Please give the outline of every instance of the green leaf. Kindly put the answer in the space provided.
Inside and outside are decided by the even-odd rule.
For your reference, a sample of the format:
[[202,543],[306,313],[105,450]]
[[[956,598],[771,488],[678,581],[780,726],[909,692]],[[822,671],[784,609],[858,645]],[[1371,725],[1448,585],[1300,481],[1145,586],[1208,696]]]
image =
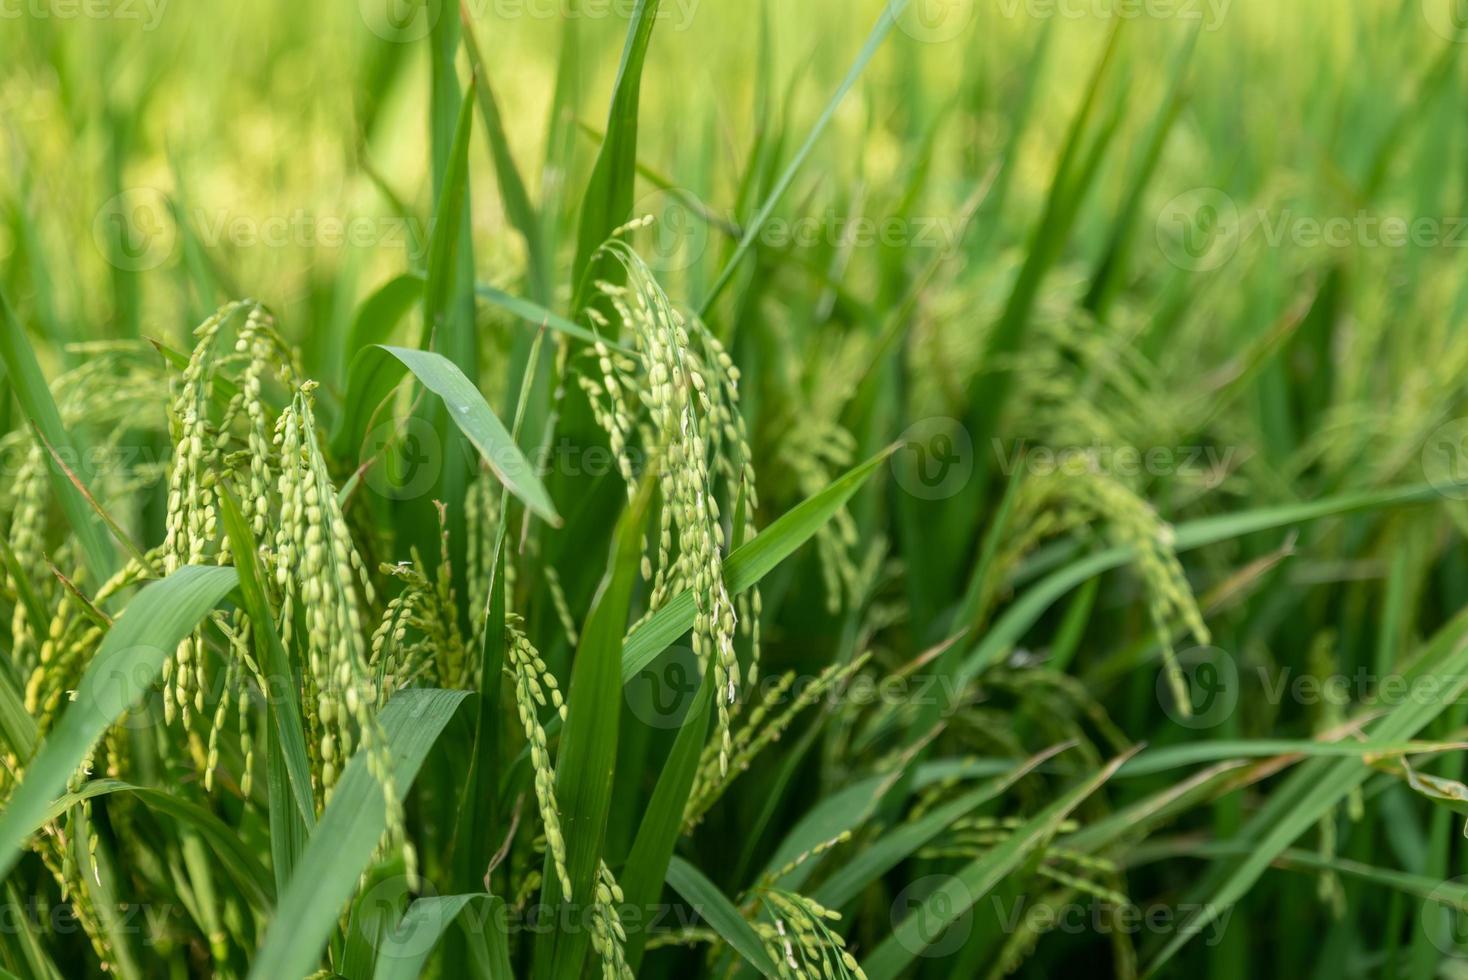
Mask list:
[[[1273,860],[1364,781],[1373,771],[1357,759],[1315,759],[1295,771],[1287,782],[1276,790],[1235,837],[1253,846],[1241,861],[1216,865],[1195,891],[1204,899],[1149,963],[1146,975],[1154,975],[1189,941],[1247,893]],[[1410,739],[1458,699],[1468,687],[1468,612],[1461,612],[1430,640],[1419,658],[1405,674],[1408,683],[1429,677],[1440,684],[1441,698],[1407,698],[1371,728],[1370,740],[1383,743]]]
[[[409,370],[429,390],[440,397],[458,428],[475,447],[496,476],[512,495],[553,526],[560,526],[561,520],[532,465],[480,393],[459,368],[443,356],[434,352],[382,345],[377,345],[358,354],[359,367],[374,378],[371,386],[386,396]],[[362,361],[373,359],[383,363],[371,368]],[[386,352],[392,358],[382,358],[380,352]]]
[[549,256],[545,254],[540,218],[532,204],[511,150],[486,66],[481,56],[467,8],[461,7],[462,23],[462,40],[477,81],[476,92],[482,125],[488,141],[506,216],[524,240],[532,296],[550,297]]
[[[390,279],[364,300],[358,308],[348,332],[346,343],[333,353],[339,358],[347,358],[367,347],[391,340],[395,329],[416,303],[422,300],[426,284],[424,277],[411,273],[404,273]],[[338,362],[336,368],[338,378],[343,378],[351,364]]]
[[[0,291],[0,362],[4,363],[16,398],[26,415],[57,453],[65,453],[65,458],[84,461],[86,456],[77,452],[77,444],[66,430],[34,352],[4,293]],[[67,520],[76,536],[89,570],[97,583],[105,582],[118,567],[118,559],[112,544],[87,501],[64,471],[57,466],[54,452],[48,460],[53,486]],[[79,476],[84,482],[90,480],[91,474],[84,471]]]
[[449,896],[420,898],[412,903],[395,927],[378,948],[374,977],[378,980],[416,980],[445,931],[473,900],[488,897],[474,894],[462,894]]
[[1072,811],[1104,784],[1132,754],[1128,753],[1117,758],[1049,805],[976,860],[948,879],[924,899],[921,906],[908,914],[861,966],[870,980],[895,980],[927,945],[941,936],[945,928],[974,905],[1017,868],[1033,852],[1046,846]]
[[235,829],[227,825],[209,810],[161,789],[139,786],[115,779],[95,779],[85,783],[75,792],[66,794],[51,805],[43,822],[57,820],[70,808],[83,801],[120,793],[134,797],[155,811],[175,818],[194,830],[212,849],[224,868],[257,910],[268,913],[274,905],[275,893],[271,877],[256,855]]
[[774,211],[788,191],[841,104],[893,29],[908,0],[891,0],[884,5],[880,16],[855,60],[805,140],[773,187],[756,214],[745,227],[742,237],[715,283],[699,307],[699,316],[706,319],[719,296],[732,280],[740,264],[758,240]]
[[573,291],[579,299],[589,281],[587,275],[594,255],[615,229],[630,219],[635,190],[640,93],[643,67],[658,13],[659,0],[638,0],[629,22],[628,33],[613,89],[605,138],[595,163],[583,198],[577,250],[573,268]]
[[816,890],[813,897],[827,907],[838,910],[857,897],[861,890],[914,853],[954,822],[979,806],[994,799],[1040,765],[1074,744],[1066,743],[1046,750],[1024,761],[1010,771],[912,821],[893,828],[856,853]]
[[[591,902],[605,836],[615,772],[622,697],[620,662],[632,592],[639,575],[643,527],[654,483],[647,481],[619,520],[610,568],[588,616],[572,666],[566,719],[557,754],[555,794],[560,805],[571,896],[564,895],[547,853],[541,901],[548,906],[572,899],[585,908]],[[536,976],[578,977],[589,940],[587,930],[577,929],[557,935],[548,932],[536,938]],[[553,947],[553,959],[545,955]]]
[[[249,976],[260,980],[307,975],[315,970],[331,932],[387,828],[387,807],[380,782],[371,774],[365,754],[360,748],[348,763],[282,897]],[[464,692],[409,688],[396,694],[378,715],[390,757],[394,782],[400,797],[405,797],[431,747],[468,694]]]
[[708,729],[708,723],[714,696],[713,671],[705,671],[694,703],[685,717],[648,803],[619,882],[628,906],[643,913],[634,927],[629,925],[625,953],[629,965],[636,974],[649,935],[642,923],[651,921],[652,907],[659,898],[673,852],[682,834],[683,817],[698,768]]
[[41,827],[51,804],[107,728],[150,690],[164,663],[207,614],[238,584],[234,568],[187,566],[141,590],[118,617],[89,664],[72,701],[40,747],[0,816],[0,879],[12,870],[27,840]]
[[758,935],[733,904],[699,870],[680,858],[674,857],[670,863],[667,874],[667,881],[694,909],[700,917],[746,961],[763,975],[772,979],[780,976],[778,969],[770,959]]
[[[1355,492],[1304,503],[1265,508],[1206,518],[1176,525],[1174,549],[1180,553],[1261,531],[1357,512],[1436,499],[1439,493],[1427,484],[1381,491]],[[1132,549],[1114,546],[1068,563],[1030,587],[990,628],[982,640],[966,656],[957,676],[960,688],[1007,654],[1053,604],[1076,587],[1098,575],[1126,564],[1134,558]]]
[[0,652],[0,677],[0,734],[15,755],[23,764],[28,762],[35,749],[38,736],[36,722],[25,708],[23,697],[13,673],[8,654]]
[[[454,841],[455,884],[457,888],[488,887],[485,878],[493,848],[490,836],[498,830],[495,798],[498,785],[500,734],[501,679],[506,655],[504,573],[501,542],[496,542],[488,610],[483,629],[473,742],[468,775],[456,818]],[[499,525],[502,531],[505,523],[503,514]]]
[[478,284],[475,288],[477,295],[488,302],[531,324],[553,330],[591,345],[599,340],[610,349],[630,353],[629,348],[613,339],[605,336],[599,337],[587,329],[529,300],[517,297],[485,284]]
[[467,159],[472,125],[473,91],[461,101],[452,143],[437,200],[430,236],[423,295],[424,335],[420,347],[440,349],[432,340],[448,314],[460,242],[467,221],[468,165]]

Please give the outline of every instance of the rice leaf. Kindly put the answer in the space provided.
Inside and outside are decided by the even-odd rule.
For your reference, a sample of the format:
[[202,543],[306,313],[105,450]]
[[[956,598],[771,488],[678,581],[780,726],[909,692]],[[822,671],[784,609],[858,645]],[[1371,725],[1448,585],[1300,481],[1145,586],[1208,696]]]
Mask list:
[[675,855],[668,866],[667,881],[728,944],[748,963],[766,977],[777,978],[781,974],[771,960],[754,930],[737,909],[698,869]]
[[586,295],[591,263],[596,252],[615,230],[631,217],[636,177],[639,110],[643,69],[653,30],[658,18],[659,0],[637,0],[629,21],[627,37],[614,85],[604,140],[582,199],[578,244],[572,271],[572,284],[578,300]]
[[77,688],[74,698],[39,748],[0,816],[0,878],[10,873],[27,840],[41,827],[51,804],[106,729],[150,690],[166,659],[207,614],[238,584],[233,568],[187,566],[141,590],[108,631]]
[[1071,812],[1110,779],[1133,753],[1129,752],[1118,757],[1045,808],[976,860],[948,879],[924,899],[920,907],[908,914],[861,965],[870,980],[893,980],[903,972],[919,952],[942,934],[943,928],[971,908],[1012,872],[1034,851],[1045,847]]
[[[555,795],[560,804],[570,895],[564,895],[547,853],[541,902],[552,907],[568,900],[589,905],[603,847],[615,773],[622,698],[619,668],[633,586],[639,575],[644,520],[650,505],[652,482],[646,482],[619,520],[608,572],[590,612],[573,661],[566,718],[556,761]],[[579,975],[590,938],[586,930],[573,930],[561,934],[543,933],[536,940],[535,976],[562,977]]]
[[234,557],[242,604],[254,627],[252,634],[259,658],[274,696],[268,698],[271,743],[279,747],[295,813],[288,821],[284,810],[277,811],[277,804],[284,805],[287,801],[272,799],[272,840],[279,834],[285,841],[297,835],[304,841],[306,832],[315,827],[315,802],[311,786],[310,769],[298,695],[299,685],[274,621],[265,592],[265,574],[260,562],[257,542],[233,495],[226,489],[219,495],[222,523]]
[[766,197],[756,214],[745,226],[743,235],[715,282],[699,306],[699,315],[706,319],[722,293],[732,280],[739,266],[757,241],[781,201],[785,196],[840,106],[883,44],[910,0],[889,0],[852,65],[821,113],[808,135]]
[[382,345],[359,354],[359,362],[371,357],[388,362],[377,352],[386,352],[397,362],[371,370],[374,387],[383,392],[391,391],[409,370],[428,390],[439,396],[458,428],[477,450],[500,482],[533,512],[556,527],[561,520],[533,467],[483,397],[459,368],[443,356],[434,352]]
[[377,980],[414,980],[419,976],[443,934],[471,902],[489,897],[475,894],[418,898],[411,904],[377,951],[376,969],[373,975]]
[[[683,818],[707,735],[714,694],[713,671],[705,671],[693,704],[684,719],[646,807],[620,880],[627,906],[643,913],[637,924],[651,920],[647,914],[660,896],[671,858],[682,833]],[[645,928],[629,928],[625,951],[628,964],[635,972],[639,966],[648,936]]]
[[[369,770],[367,757],[359,749],[347,765],[278,905],[277,913],[252,964],[249,976],[258,980],[288,976],[304,976],[314,971],[333,928],[387,827],[387,809],[380,784]],[[400,794],[407,794],[430,749],[466,697],[466,692],[410,688],[395,695],[378,715],[391,759],[393,778]]]

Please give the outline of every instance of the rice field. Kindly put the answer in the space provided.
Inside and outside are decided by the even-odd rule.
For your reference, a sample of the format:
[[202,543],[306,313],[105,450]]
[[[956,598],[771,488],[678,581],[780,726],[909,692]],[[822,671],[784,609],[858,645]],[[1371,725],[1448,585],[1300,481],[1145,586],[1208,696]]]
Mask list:
[[0,978],[486,978],[490,980],[1043,977],[1468,978],[1468,125],[1468,17],[1456,0],[740,0],[358,0],[354,3],[187,5],[169,0],[0,0]]

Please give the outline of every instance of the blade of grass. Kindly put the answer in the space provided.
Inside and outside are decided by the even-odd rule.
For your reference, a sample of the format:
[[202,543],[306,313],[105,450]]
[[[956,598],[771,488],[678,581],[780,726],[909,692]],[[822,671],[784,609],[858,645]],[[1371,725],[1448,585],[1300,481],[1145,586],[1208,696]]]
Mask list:
[[712,672],[705,671],[693,705],[685,717],[647,805],[623,871],[620,882],[628,907],[641,913],[628,933],[625,949],[626,961],[636,974],[649,934],[642,924],[651,921],[650,911],[659,898],[673,852],[682,834],[683,817],[692,788],[707,735],[714,694]]
[[[1234,906],[1252,887],[1270,863],[1373,772],[1358,760],[1318,759],[1298,769],[1284,786],[1279,788],[1241,830],[1237,839],[1253,844],[1249,854],[1230,868],[1217,863],[1196,890],[1205,900],[1149,962],[1145,975],[1154,976],[1185,944],[1215,920],[1222,909]],[[1371,734],[1382,742],[1412,738],[1460,696],[1468,685],[1468,645],[1462,641],[1468,633],[1468,611],[1458,615],[1432,638],[1417,661],[1405,672],[1409,681],[1427,676],[1442,679],[1441,699],[1408,698],[1374,726]]]
[[[379,781],[371,774],[366,756],[360,749],[348,763],[284,893],[248,976],[257,980],[310,975],[315,969],[333,928],[387,828],[387,808]],[[391,759],[393,778],[399,794],[407,794],[428,753],[468,693],[413,688],[396,694],[378,715]]]
[[107,728],[150,689],[166,659],[209,612],[238,584],[234,568],[187,566],[141,590],[109,630],[83,676],[72,701],[40,747],[0,816],[0,879],[13,868],[27,839],[42,825],[48,807]]
[[698,869],[680,858],[673,857],[668,867],[667,881],[722,938],[747,962],[765,976],[773,979],[780,976],[779,970],[771,960],[754,930],[737,909]]
[[1130,756],[1130,752],[1118,757],[1055,801],[926,897],[920,907],[910,913],[861,965],[870,980],[893,980],[903,972],[919,952],[940,936],[946,926],[973,906],[1021,864],[1032,852],[1045,846],[1072,811],[1107,782]]
[[599,152],[583,197],[576,255],[572,270],[572,287],[576,297],[575,308],[579,309],[588,286],[592,260],[597,251],[616,229],[630,219],[635,190],[640,97],[643,69],[658,13],[659,0],[638,0],[629,20],[627,36],[613,89],[605,139]]
[[954,822],[985,803],[993,800],[1043,763],[1072,747],[1074,743],[1063,743],[1032,756],[1007,773],[933,810],[917,820],[892,828],[869,846],[859,851],[816,890],[813,897],[826,907],[839,910],[857,897],[864,888],[914,853]]
[[743,236],[698,309],[699,317],[707,319],[714,305],[732,280],[742,261],[748,254],[814,149],[837,110],[895,26],[896,20],[906,8],[908,0],[892,0],[884,5],[880,16],[848,72],[826,105],[806,139],[772,188],[757,212],[745,227]]
[[[1436,499],[1438,491],[1424,485],[1383,490],[1347,493],[1316,501],[1257,509],[1201,519],[1177,525],[1174,547],[1180,553],[1265,530],[1352,513]],[[995,623],[980,642],[966,656],[956,676],[960,687],[971,682],[980,672],[1006,655],[1053,603],[1079,585],[1100,574],[1126,564],[1133,555],[1129,549],[1116,546],[1069,562],[1030,587]]]
[[599,337],[587,329],[534,302],[514,296],[488,285],[480,284],[476,286],[476,294],[488,302],[531,324],[545,327],[589,344],[595,343],[599,339],[608,347],[626,353],[631,353],[630,349],[613,338]]
[[252,850],[236,831],[207,809],[164,790],[134,785],[117,779],[94,779],[86,782],[75,792],[68,793],[51,804],[43,822],[56,821],[70,808],[82,802],[116,794],[125,794],[138,800],[151,809],[179,820],[198,833],[201,839],[208,843],[230,876],[240,886],[241,891],[256,909],[266,913],[274,907],[275,893],[270,875]]
[[374,977],[378,980],[416,980],[421,974],[431,954],[445,932],[472,901],[488,897],[475,894],[419,898],[411,904],[395,927],[378,949]]
[[[591,901],[603,846],[613,786],[622,699],[619,669],[633,587],[640,573],[643,527],[654,484],[648,479],[619,521],[607,576],[589,614],[573,663],[564,729],[557,754],[555,792],[561,808],[570,896],[565,896],[547,853],[541,902],[552,907],[571,900],[586,905]],[[559,935],[548,933],[537,936],[535,966],[536,977],[578,977],[590,938],[586,930],[575,930]]]
[[551,293],[549,257],[545,254],[542,242],[541,220],[532,204],[510,147],[491,82],[477,42],[468,8],[461,2],[462,41],[477,81],[476,92],[482,125],[489,145],[506,217],[521,235],[525,243],[527,272],[531,294],[541,302],[550,301]]
[[559,527],[561,520],[533,467],[478,390],[457,366],[441,355],[429,351],[379,345],[364,352],[365,356],[376,356],[375,351],[386,352],[401,365],[379,376],[388,391],[395,387],[405,371],[410,371],[424,387],[438,395],[457,427],[477,450],[495,475],[509,492],[551,525]]

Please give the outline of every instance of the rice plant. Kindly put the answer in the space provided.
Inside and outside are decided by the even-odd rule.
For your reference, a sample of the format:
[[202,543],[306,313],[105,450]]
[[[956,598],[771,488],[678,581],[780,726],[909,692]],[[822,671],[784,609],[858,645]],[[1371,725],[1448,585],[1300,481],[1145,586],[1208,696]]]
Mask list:
[[50,0],[0,11],[0,775],[0,978],[807,978],[1463,976],[1468,734],[1468,293],[1463,292],[1465,27],[1452,2],[1202,2],[543,0],[210,6]]

